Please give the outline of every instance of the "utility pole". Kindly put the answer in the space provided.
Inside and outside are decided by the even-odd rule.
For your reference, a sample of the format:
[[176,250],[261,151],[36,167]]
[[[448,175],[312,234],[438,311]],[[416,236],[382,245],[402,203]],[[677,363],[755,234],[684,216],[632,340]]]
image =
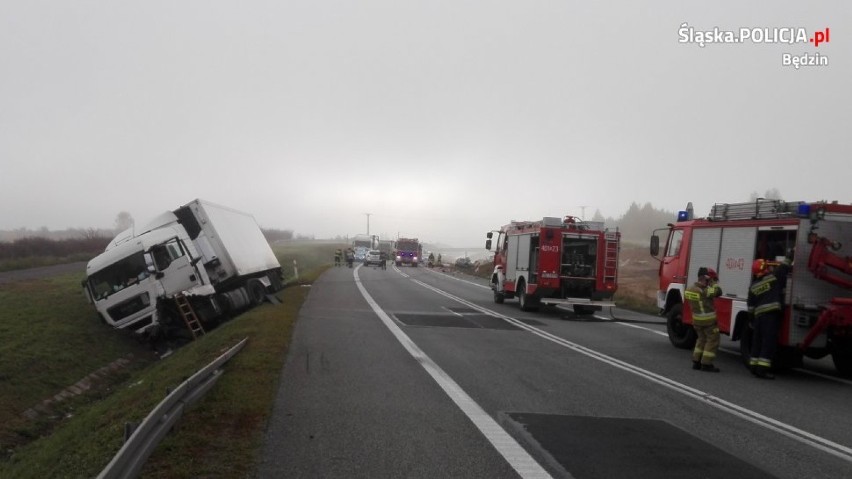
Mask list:
[[372,213],[365,213],[367,220],[367,230],[366,234],[369,236],[370,232],[370,225],[369,221],[371,214]]

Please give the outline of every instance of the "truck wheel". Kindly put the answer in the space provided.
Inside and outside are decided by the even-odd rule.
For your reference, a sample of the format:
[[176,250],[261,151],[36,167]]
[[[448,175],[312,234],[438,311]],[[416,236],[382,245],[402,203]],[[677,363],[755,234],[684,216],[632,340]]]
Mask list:
[[494,302],[497,304],[503,304],[505,299],[505,294],[497,289],[500,287],[495,274],[492,278],[490,285],[494,295]]
[[847,341],[839,342],[835,340],[833,345],[833,349],[831,354],[835,367],[840,375],[847,377],[852,377],[852,341]]
[[690,349],[694,348],[697,337],[693,328],[689,325],[683,323],[682,304],[677,304],[672,307],[667,315],[667,330],[670,341],[675,348],[686,349]]
[[518,286],[518,292],[517,292],[520,309],[523,311],[536,311],[538,308],[538,300],[534,296],[528,295],[525,291],[525,284],[521,283]]
[[256,279],[250,279],[247,284],[247,288],[252,305],[258,305],[262,304],[265,299],[266,293],[266,288],[260,280]]
[[505,299],[505,294],[502,292],[498,291],[498,284],[496,283],[491,283],[491,288],[493,292],[494,298],[494,303],[499,304],[503,304]]

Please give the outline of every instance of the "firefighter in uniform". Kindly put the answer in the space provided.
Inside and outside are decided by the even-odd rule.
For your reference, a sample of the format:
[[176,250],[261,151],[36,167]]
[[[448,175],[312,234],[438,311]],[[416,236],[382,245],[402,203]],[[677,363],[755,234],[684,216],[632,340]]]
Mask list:
[[692,357],[693,369],[709,372],[718,372],[721,370],[713,364],[720,341],[720,335],[713,303],[714,298],[721,296],[722,290],[717,284],[718,276],[714,270],[702,266],[698,272],[698,280],[691,287],[687,288],[684,294],[692,312],[693,327],[697,335],[697,339]]
[[749,289],[747,302],[748,308],[753,318],[753,334],[749,364],[751,370],[754,375],[763,379],[775,379],[771,372],[772,360],[777,348],[778,335],[783,316],[783,302],[787,276],[790,269],[789,259],[781,264],[768,262],[762,259],[756,259],[752,266],[753,281]]

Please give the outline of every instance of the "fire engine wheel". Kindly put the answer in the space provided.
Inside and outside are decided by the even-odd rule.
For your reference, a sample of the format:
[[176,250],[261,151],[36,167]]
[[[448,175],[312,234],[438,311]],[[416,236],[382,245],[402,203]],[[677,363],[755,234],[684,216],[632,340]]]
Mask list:
[[536,311],[539,306],[539,300],[533,296],[526,294],[525,289],[525,285],[521,283],[518,288],[518,296],[519,306],[522,311]]
[[667,315],[667,330],[670,341],[673,346],[682,349],[693,349],[697,338],[694,329],[689,325],[683,323],[682,304],[677,304],[672,307]]
[[505,300],[505,295],[495,290],[494,293],[494,303],[499,304],[503,304]]

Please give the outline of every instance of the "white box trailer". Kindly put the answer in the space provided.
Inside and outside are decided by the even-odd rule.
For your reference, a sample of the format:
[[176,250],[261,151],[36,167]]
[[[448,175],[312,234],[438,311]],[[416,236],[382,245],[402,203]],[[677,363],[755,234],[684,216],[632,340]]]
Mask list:
[[213,284],[220,284],[233,279],[280,268],[279,263],[267,241],[252,215],[197,199],[175,211],[177,218],[187,231],[191,240],[197,245],[202,258],[202,262],[211,274],[210,278]]
[[252,215],[197,199],[172,211],[165,212],[141,228],[132,228],[119,234],[101,255],[91,260],[87,266],[87,278],[83,284],[86,293],[103,320],[114,327],[151,335],[167,332],[171,327],[186,330],[177,302],[178,298],[186,298],[201,323],[208,322],[230,312],[263,302],[267,294],[280,290],[283,286],[280,265]]

